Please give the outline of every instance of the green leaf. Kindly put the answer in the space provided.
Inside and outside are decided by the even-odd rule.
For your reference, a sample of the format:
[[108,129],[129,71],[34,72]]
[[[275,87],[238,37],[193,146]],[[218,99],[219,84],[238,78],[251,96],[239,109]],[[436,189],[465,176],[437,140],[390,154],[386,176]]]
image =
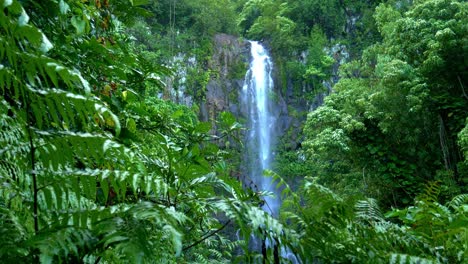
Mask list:
[[174,119],[176,119],[184,115],[184,111],[181,109],[178,110],[173,113],[172,113],[171,117]]
[[39,49],[42,53],[46,53],[51,49],[53,48],[53,45],[45,35],[41,33],[42,37],[42,41],[40,46]]
[[101,186],[104,197],[104,202],[107,202],[108,200],[109,191],[109,187],[108,180],[106,179],[101,179],[100,184],[100,188]]
[[86,21],[81,17],[77,16],[73,16],[71,19],[71,24],[75,27],[76,31],[77,34],[80,35],[84,34],[86,29]]
[[23,8],[20,16],[18,19],[18,24],[21,28],[21,26],[25,26],[29,21],[29,17]]
[[194,130],[194,132],[198,133],[205,134],[209,132],[211,128],[211,124],[208,122],[201,122],[197,124]]
[[62,14],[66,14],[70,9],[69,5],[63,0],[61,0],[59,1],[59,5],[60,13]]
[[137,128],[136,123],[134,119],[129,118],[126,123],[126,127],[130,132],[135,133],[137,132]]
[[107,246],[112,244],[116,242],[119,242],[126,241],[130,238],[120,235],[116,234],[114,235],[113,235],[106,237],[104,246]]
[[42,42],[42,36],[43,34],[38,30],[32,26],[30,25],[26,25],[18,29],[18,33],[24,36],[29,42],[35,46],[40,46]]
[[5,8],[9,6],[13,3],[13,0],[4,0],[3,4],[3,8]]
[[43,190],[44,198],[46,203],[49,208],[53,208],[54,207],[54,203],[53,202],[51,190],[48,188],[44,188]]

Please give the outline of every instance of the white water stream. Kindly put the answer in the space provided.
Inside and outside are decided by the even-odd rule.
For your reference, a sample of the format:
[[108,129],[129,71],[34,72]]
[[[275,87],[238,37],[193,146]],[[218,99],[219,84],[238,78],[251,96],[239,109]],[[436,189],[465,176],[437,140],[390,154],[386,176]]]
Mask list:
[[[269,196],[262,197],[265,202],[261,208],[276,218],[279,216],[279,210],[281,204],[279,190],[275,188],[275,185],[272,179],[263,175],[263,171],[271,168],[271,162],[273,158],[272,146],[274,145],[276,134],[275,127],[276,118],[274,114],[276,105],[275,104],[273,86],[274,84],[271,75],[273,64],[267,52],[263,46],[255,41],[251,41],[251,55],[252,59],[249,70],[246,74],[244,84],[242,91],[242,102],[243,112],[248,116],[248,133],[245,145],[246,147],[246,152],[244,156],[244,163],[248,177],[244,183],[253,191],[268,191],[273,193],[275,197]],[[283,258],[287,259],[292,263],[300,263],[289,249],[282,248],[280,253]],[[268,247],[273,246],[270,241],[266,241]]]
[[249,131],[247,136],[245,161],[248,174],[252,183],[249,187],[254,191],[269,191],[275,193],[275,197],[268,196],[264,197],[265,201],[263,209],[274,217],[278,216],[280,201],[273,184],[270,178],[263,176],[263,171],[267,169],[271,169],[272,153],[272,146],[274,142],[275,128],[275,123],[276,119],[272,114],[273,100],[273,81],[271,76],[272,64],[270,57],[264,47],[256,41],[251,41],[251,53],[252,59],[249,70],[246,75],[242,92],[243,106],[248,115],[248,127]]

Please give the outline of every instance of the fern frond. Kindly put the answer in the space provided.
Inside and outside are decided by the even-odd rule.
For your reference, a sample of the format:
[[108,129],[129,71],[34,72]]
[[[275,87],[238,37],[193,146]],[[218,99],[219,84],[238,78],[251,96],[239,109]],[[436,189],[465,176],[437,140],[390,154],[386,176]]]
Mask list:
[[19,219],[15,215],[12,211],[5,207],[4,201],[0,197],[0,237],[2,238],[0,241],[0,258],[4,261],[16,261],[20,260],[24,258],[29,254],[27,246],[25,243],[28,237],[28,232]]
[[7,104],[7,102],[2,98],[0,101],[0,160],[4,160],[5,162],[10,163],[12,159],[19,159],[28,153],[29,149],[27,144],[23,140],[25,135],[23,128],[18,121],[18,120],[8,114],[11,109]]
[[86,248],[93,248],[98,241],[91,231],[86,229],[79,229],[72,227],[65,228],[62,228],[58,230],[43,230],[43,235],[40,234],[31,241],[32,246],[40,250],[40,255],[39,255],[41,263],[68,262],[75,260],[80,259],[82,252],[86,250]]
[[356,212],[356,217],[360,220],[372,224],[383,221],[384,217],[375,199],[367,198],[369,199],[358,201],[355,206]]
[[[40,257],[41,262],[82,262],[84,258],[95,262],[102,258],[116,259],[124,258],[129,262],[139,262],[160,259],[173,259],[182,252],[182,228],[187,221],[185,214],[176,210],[168,191],[176,181],[164,181],[164,176],[169,174],[166,170],[152,171],[145,168],[146,163],[131,150],[115,141],[120,132],[119,120],[106,104],[90,94],[90,86],[79,72],[64,66],[59,62],[45,55],[51,45],[40,29],[28,22],[27,15],[18,0],[2,2],[0,13],[0,91],[1,98],[0,113],[0,234],[18,245],[17,250],[10,250],[12,257]],[[191,182],[194,189],[199,185],[216,183],[217,188],[224,185],[209,174],[205,179]],[[181,147],[168,138],[165,146],[168,154],[178,153]],[[162,151],[154,154],[174,168],[175,158],[166,158]],[[6,243],[1,245],[0,253],[2,258],[6,255],[2,250],[11,246]],[[165,193],[168,198],[162,203],[157,203]],[[191,180],[201,175],[191,175]],[[36,258],[25,262],[36,262]],[[155,203],[145,201],[154,199]]]
[[[99,222],[95,228],[102,240],[100,242],[106,247],[111,246],[113,250],[123,255],[132,262],[144,259],[158,259],[158,255],[167,257],[172,255],[173,257],[181,253],[182,245],[182,234],[174,227],[178,223],[182,224],[186,219],[184,215],[176,212],[172,209],[159,206],[149,203],[140,203],[142,204],[121,206],[117,207],[121,212],[112,212],[112,217]],[[146,231],[150,226],[152,230],[158,230],[160,231],[152,234]],[[157,248],[151,247],[157,244]]]
[[461,194],[456,196],[449,202],[448,201],[447,207],[453,208],[454,210],[458,211],[459,209],[463,209],[464,206],[465,208],[464,207],[465,213],[467,209],[466,206],[468,203],[468,194]]
[[276,187],[274,188],[281,190],[281,198],[285,198],[289,196],[293,196],[298,202],[298,198],[296,194],[294,193],[289,185],[281,176],[274,172],[270,170],[265,170],[264,172],[264,176],[271,177],[272,177],[274,183],[276,183]]
[[439,263],[439,262],[434,260],[405,254],[393,253],[392,253],[390,257],[389,262],[391,264],[430,264]]
[[316,197],[314,198],[318,200],[325,199],[326,201],[335,202],[341,202],[344,200],[328,188],[324,186],[320,185],[315,182],[315,180],[309,180],[305,182],[304,187],[304,192],[312,197]]
[[424,193],[418,196],[418,199],[426,203],[435,203],[438,201],[438,197],[440,193],[441,187],[441,182],[439,181],[431,181],[426,183]]
[[215,188],[219,188],[222,189],[228,193],[234,193],[232,187],[228,185],[216,175],[217,174],[213,172],[200,177],[198,177],[190,181],[188,185],[189,188],[193,188],[200,185],[208,185]]
[[253,234],[257,237],[263,238],[272,241],[278,241],[281,246],[289,247],[298,241],[298,236],[293,230],[288,228],[259,207],[250,205],[251,204],[234,199],[223,199],[223,200],[216,202],[216,208],[222,212],[228,217],[235,220],[240,226],[240,229],[242,236],[246,241],[246,245],[248,245],[251,235]]

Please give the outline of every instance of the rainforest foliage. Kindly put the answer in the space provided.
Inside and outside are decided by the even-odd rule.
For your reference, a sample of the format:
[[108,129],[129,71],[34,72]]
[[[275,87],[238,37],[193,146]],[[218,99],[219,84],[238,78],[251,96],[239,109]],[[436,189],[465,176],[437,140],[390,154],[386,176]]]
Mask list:
[[420,1],[405,12],[382,4],[375,10],[375,20],[383,39],[364,50],[362,57],[343,66],[341,72],[342,78],[334,88],[336,92],[326,99],[324,106],[309,114],[304,132],[307,138],[304,143],[318,178],[327,183],[352,192],[357,191],[377,198],[388,205],[401,206],[410,203],[428,181],[441,181],[443,190],[441,194],[446,199],[466,190],[467,176],[467,157],[462,154],[463,142],[461,131],[466,127],[468,99],[465,89],[467,79],[466,60],[464,55],[467,51],[466,3],[454,1]]
[[[297,258],[305,263],[461,263],[468,258],[468,91],[467,85],[468,3],[456,0],[379,1],[331,0],[327,1],[303,0],[136,0],[122,1],[42,0],[34,1],[0,0],[0,29],[0,263],[287,263]],[[235,34],[267,43],[274,57],[281,85],[293,84],[297,96],[311,99],[324,91],[323,81],[337,80],[322,106],[308,113],[297,147],[278,145],[276,172],[264,172],[278,183],[283,202],[279,220],[260,209],[265,193],[248,190],[233,176],[238,169],[231,159],[236,150],[224,138],[235,139],[243,129],[232,114],[223,111],[216,118],[217,134],[213,133],[211,123],[199,122],[196,104],[190,107],[167,100],[173,91],[183,86],[188,94],[197,100],[203,100],[207,82],[214,73],[209,68],[213,48],[212,39],[215,33]],[[336,44],[347,46],[350,56],[346,64],[339,66],[330,48]],[[260,249],[254,245],[263,240],[280,246]],[[177,79],[182,68],[187,72],[185,81]]]

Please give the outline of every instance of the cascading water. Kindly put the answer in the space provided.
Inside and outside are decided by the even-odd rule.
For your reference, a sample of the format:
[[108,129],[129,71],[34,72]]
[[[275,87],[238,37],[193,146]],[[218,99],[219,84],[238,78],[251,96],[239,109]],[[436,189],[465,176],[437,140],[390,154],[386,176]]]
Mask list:
[[[249,70],[246,75],[242,93],[243,106],[248,118],[248,126],[249,130],[246,141],[246,154],[244,158],[244,163],[246,170],[246,174],[250,176],[248,187],[254,191],[269,191],[275,193],[275,189],[270,178],[263,177],[263,171],[270,168],[272,157],[272,146],[274,142],[275,117],[272,113],[274,107],[272,98],[273,92],[273,81],[271,77],[272,63],[264,47],[257,42],[251,40],[251,53],[252,59]],[[264,197],[265,201],[263,209],[272,215],[276,217],[278,214],[280,202],[277,194],[276,197]]]
[[[248,120],[248,133],[246,137],[246,152],[244,156],[244,172],[249,178],[244,180],[244,184],[253,191],[268,191],[274,193],[274,197],[269,196],[263,197],[265,202],[262,208],[274,217],[278,217],[280,204],[279,192],[270,178],[263,176],[263,171],[269,169],[273,158],[272,147],[275,142],[275,127],[277,107],[274,102],[273,80],[271,76],[272,66],[272,62],[267,52],[263,46],[255,41],[251,41],[251,52],[252,60],[250,64],[250,68],[246,74],[244,84],[242,91],[242,109]],[[293,263],[301,263],[288,249],[281,248],[281,256]],[[267,246],[272,246],[270,241],[266,241]]]

